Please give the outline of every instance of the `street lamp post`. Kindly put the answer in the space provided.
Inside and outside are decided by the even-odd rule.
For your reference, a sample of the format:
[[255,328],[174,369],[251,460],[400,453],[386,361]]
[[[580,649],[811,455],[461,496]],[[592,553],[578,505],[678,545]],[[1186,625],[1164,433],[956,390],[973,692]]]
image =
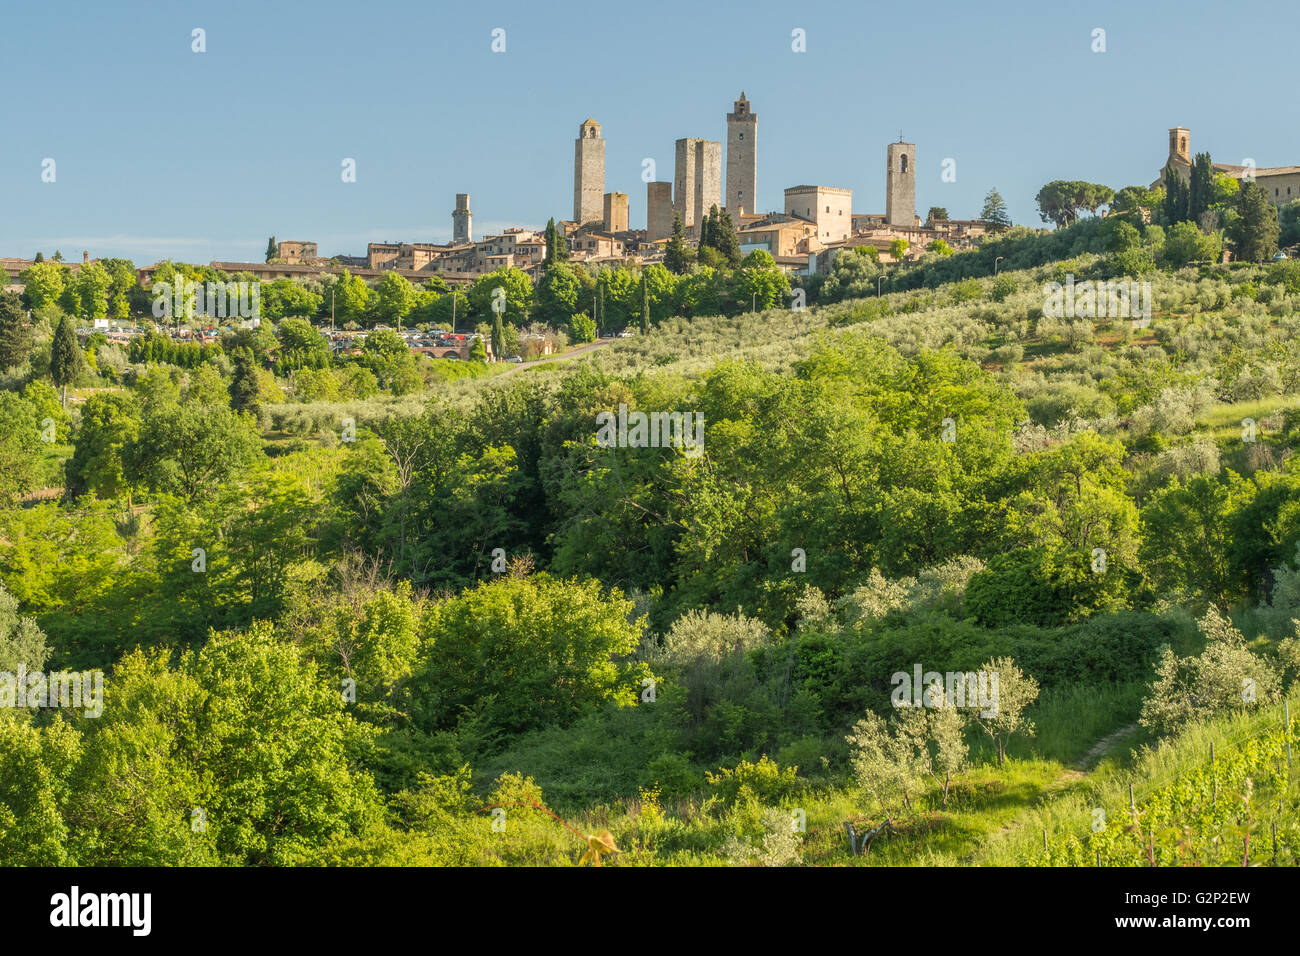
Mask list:
[[1003,256],[999,256],[995,258],[994,271],[994,275],[997,276],[998,265],[1003,258],[1006,258]]
[[880,297],[880,287],[881,283],[886,276],[883,274],[877,277],[877,297]]

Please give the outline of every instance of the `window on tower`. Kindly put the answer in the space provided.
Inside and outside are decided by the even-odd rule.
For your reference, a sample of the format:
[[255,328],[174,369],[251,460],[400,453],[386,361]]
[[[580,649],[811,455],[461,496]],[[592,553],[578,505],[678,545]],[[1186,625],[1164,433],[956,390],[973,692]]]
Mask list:
[[902,154],[900,158],[900,172],[905,174],[908,170],[908,158],[907,154]]

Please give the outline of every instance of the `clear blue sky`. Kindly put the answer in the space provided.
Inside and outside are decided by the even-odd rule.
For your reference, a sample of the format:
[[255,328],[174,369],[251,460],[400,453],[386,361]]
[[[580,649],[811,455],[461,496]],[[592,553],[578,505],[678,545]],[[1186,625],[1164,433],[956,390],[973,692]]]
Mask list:
[[[1165,158],[1168,126],[1190,126],[1193,151],[1210,150],[1216,161],[1300,164],[1294,58],[1300,8],[1290,2],[1254,8],[1190,2],[821,2],[802,8],[783,2],[538,3],[352,2],[121,2],[78,5],[7,0],[0,12],[0,74],[5,89],[0,147],[0,255],[121,255],[142,263],[157,260],[261,259],[267,236],[318,241],[322,254],[364,254],[368,240],[447,241],[455,192],[471,193],[475,236],[513,224],[535,227],[572,214],[572,144],[581,120],[594,115],[607,139],[606,189],[628,192],[633,226],[645,225],[642,158],[655,158],[660,180],[671,180],[674,140],[686,136],[725,140],[725,114],[742,88],[759,116],[759,207],[780,208],[783,187],[806,183],[852,188],[856,212],[884,212],[884,148],[900,134],[918,146],[917,212],[942,204],[953,218],[977,217],[986,190],[999,187],[1016,221],[1040,226],[1032,195],[1048,179],[1085,179],[1115,186],[1152,181]],[[341,183],[340,162],[356,159],[357,183]],[[190,52],[194,27],[206,29],[207,53]],[[491,52],[491,30],[506,29],[506,53]],[[807,52],[791,52],[791,30],[806,30]],[[1107,53],[1090,51],[1095,27],[1106,29]],[[56,160],[57,182],[41,183],[41,162]],[[946,156],[957,161],[956,183],[939,178]]]

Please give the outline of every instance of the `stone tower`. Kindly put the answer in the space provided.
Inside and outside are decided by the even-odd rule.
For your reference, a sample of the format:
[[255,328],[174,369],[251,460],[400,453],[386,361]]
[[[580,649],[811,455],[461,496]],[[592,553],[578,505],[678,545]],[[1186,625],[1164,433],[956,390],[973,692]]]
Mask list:
[[722,206],[721,189],[721,142],[690,138],[676,140],[674,196],[674,211],[681,215],[683,224],[691,235],[698,236],[700,224],[714,205]]
[[727,142],[725,198],[726,208],[739,228],[740,222],[740,213],[756,213],[756,139],[757,117],[751,110],[750,104],[742,90],[739,100],[734,102],[733,111],[727,115]]
[[1178,161],[1190,165],[1191,161],[1190,150],[1190,130],[1182,127],[1177,127],[1169,129],[1169,161]]
[[604,194],[603,201],[603,227],[605,232],[609,233],[626,232],[629,227],[629,207],[627,194],[618,191]]
[[647,182],[647,239],[651,241],[671,237],[673,212],[672,182]]
[[895,227],[913,228],[915,224],[915,145],[900,140],[896,143],[890,143],[887,149],[887,171],[886,224]]
[[591,117],[580,125],[579,137],[575,141],[574,196],[574,221],[580,225],[590,222],[601,222],[603,214],[605,143],[601,136],[601,125]]
[[469,207],[470,194],[456,194],[456,207],[453,213],[453,243],[460,244],[471,242],[472,228],[472,214]]

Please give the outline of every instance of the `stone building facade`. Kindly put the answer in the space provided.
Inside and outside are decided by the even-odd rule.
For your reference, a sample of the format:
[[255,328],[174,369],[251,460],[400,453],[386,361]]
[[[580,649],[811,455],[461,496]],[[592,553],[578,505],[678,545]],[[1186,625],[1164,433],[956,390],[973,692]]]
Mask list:
[[778,261],[820,250],[822,244],[817,240],[817,225],[801,216],[771,214],[746,225],[737,231],[742,256],[759,249],[769,252]]
[[605,193],[603,199],[603,228],[605,232],[615,233],[628,231],[629,226],[629,211],[628,194],[620,192]]
[[316,242],[304,241],[282,241],[277,243],[277,258],[291,264],[298,264],[318,259],[318,246]]
[[574,219],[579,225],[602,221],[605,171],[605,142],[601,136],[601,125],[591,117],[580,125],[579,136],[575,141],[574,194]]
[[784,190],[786,215],[797,217],[816,224],[816,238],[823,244],[845,240],[852,234],[852,190],[825,186],[800,185]]
[[749,102],[742,91],[739,99],[733,103],[733,112],[727,114],[727,137],[725,207],[738,225],[742,214],[757,212],[756,197],[757,158],[756,151],[757,116],[753,113]]

